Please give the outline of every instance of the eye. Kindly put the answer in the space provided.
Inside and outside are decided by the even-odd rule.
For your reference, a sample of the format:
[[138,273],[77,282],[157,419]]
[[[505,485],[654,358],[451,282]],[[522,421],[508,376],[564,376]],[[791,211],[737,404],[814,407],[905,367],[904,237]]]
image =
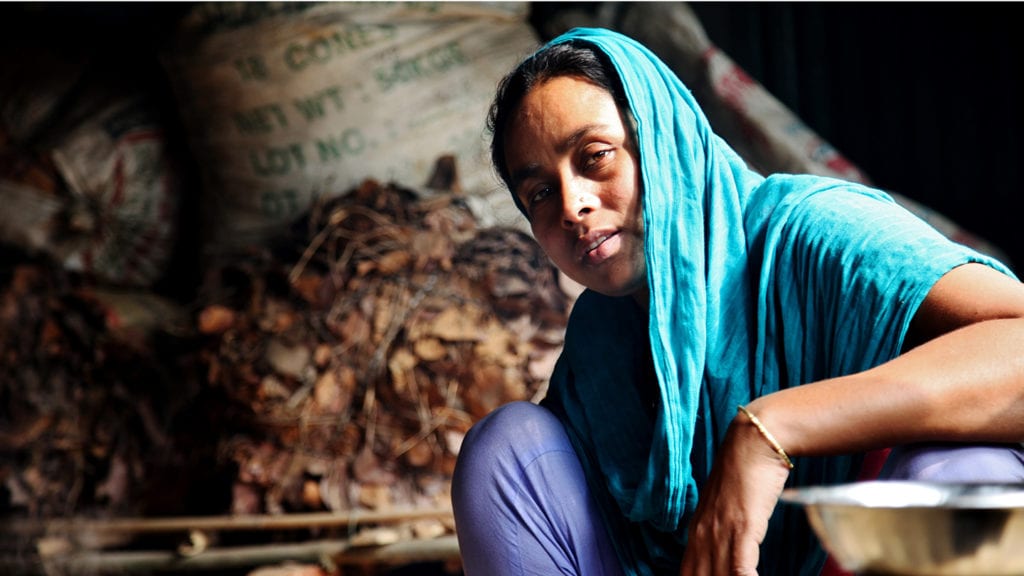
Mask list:
[[583,163],[584,168],[592,168],[599,167],[613,155],[614,150],[611,148],[600,148],[585,155]]
[[552,194],[552,188],[548,186],[543,186],[530,191],[526,194],[527,198],[526,205],[530,208],[534,207]]

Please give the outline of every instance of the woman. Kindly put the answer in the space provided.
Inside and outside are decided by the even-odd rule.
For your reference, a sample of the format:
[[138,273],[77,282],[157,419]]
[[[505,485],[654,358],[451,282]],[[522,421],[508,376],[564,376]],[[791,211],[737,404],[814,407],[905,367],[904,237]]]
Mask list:
[[818,574],[825,559],[799,508],[775,505],[784,486],[854,481],[865,451],[895,445],[888,477],[940,480],[1024,481],[1024,288],[1004,265],[949,241],[893,203],[885,193],[846,182],[812,176],[756,175],[710,128],[697,104],[672,72],[648,50],[618,33],[579,28],[557,38],[519,66],[502,82],[490,115],[493,161],[546,253],[563,272],[588,288],[574,305],[563,352],[541,406],[521,402],[504,406],[477,424],[463,443],[453,485],[453,502],[464,566],[469,576],[513,574]]

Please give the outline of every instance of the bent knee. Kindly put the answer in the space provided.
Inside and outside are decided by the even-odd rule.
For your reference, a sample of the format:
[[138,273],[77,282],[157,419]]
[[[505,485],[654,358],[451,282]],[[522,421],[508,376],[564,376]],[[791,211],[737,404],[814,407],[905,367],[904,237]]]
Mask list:
[[500,457],[510,451],[520,452],[534,445],[542,446],[548,443],[554,438],[565,433],[561,423],[548,409],[527,401],[516,401],[501,406],[476,423],[467,434],[460,450],[459,459],[487,457]]
[[1019,482],[1024,480],[1024,452],[1019,445],[965,445],[926,444],[900,447],[892,451],[882,473],[885,478],[896,480],[912,480],[936,482]]
[[523,400],[507,403],[497,408],[486,417],[480,421],[484,428],[489,428],[511,432],[517,435],[524,433],[540,433],[545,435],[562,431],[562,424],[550,410],[532,402]]
[[470,487],[476,490],[499,483],[504,479],[514,477],[533,460],[543,453],[555,450],[572,450],[568,437],[560,421],[549,409],[527,401],[516,401],[501,406],[476,423],[467,434],[461,445],[453,478],[453,498],[457,499]]

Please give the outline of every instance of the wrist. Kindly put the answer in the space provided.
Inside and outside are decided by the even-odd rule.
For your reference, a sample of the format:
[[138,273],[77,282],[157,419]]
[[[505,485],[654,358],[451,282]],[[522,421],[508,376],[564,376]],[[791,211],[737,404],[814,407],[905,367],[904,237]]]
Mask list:
[[755,414],[748,408],[741,405],[737,407],[737,418],[753,427],[759,437],[760,441],[764,442],[781,464],[791,471],[794,467],[793,462],[789,455],[773,434]]

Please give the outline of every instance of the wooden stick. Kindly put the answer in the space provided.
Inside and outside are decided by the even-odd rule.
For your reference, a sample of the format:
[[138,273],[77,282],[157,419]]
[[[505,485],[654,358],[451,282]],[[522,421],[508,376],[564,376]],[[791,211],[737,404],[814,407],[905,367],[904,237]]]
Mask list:
[[13,520],[0,527],[0,533],[32,534],[81,533],[85,531],[138,533],[204,531],[209,532],[239,530],[290,530],[332,526],[354,526],[364,524],[391,524],[414,520],[435,518],[446,519],[453,517],[450,506],[427,509],[395,509],[383,511],[357,511],[345,514],[327,512],[319,513],[302,513],[279,515],[215,516],[157,518],[120,518],[104,520],[92,520],[77,518],[41,520]]
[[[179,572],[213,570],[275,564],[289,561],[319,563],[326,561],[339,565],[373,564],[380,565],[399,565],[427,561],[441,561],[459,558],[458,544],[454,534],[429,540],[411,540],[378,547],[352,548],[346,540],[329,540],[292,544],[277,544],[216,549],[211,549],[190,557],[184,557],[168,551],[96,552],[81,552],[50,557],[42,561],[42,565],[69,576],[112,572],[117,573],[174,571]],[[0,568],[5,574],[31,573],[32,568],[23,558],[19,563],[0,558]]]
[[335,564],[343,565],[349,564],[395,565],[429,561],[440,561],[460,558],[460,554],[456,535],[446,535],[431,539],[413,539],[382,546],[364,547],[356,547],[350,548],[343,553],[332,558]]

